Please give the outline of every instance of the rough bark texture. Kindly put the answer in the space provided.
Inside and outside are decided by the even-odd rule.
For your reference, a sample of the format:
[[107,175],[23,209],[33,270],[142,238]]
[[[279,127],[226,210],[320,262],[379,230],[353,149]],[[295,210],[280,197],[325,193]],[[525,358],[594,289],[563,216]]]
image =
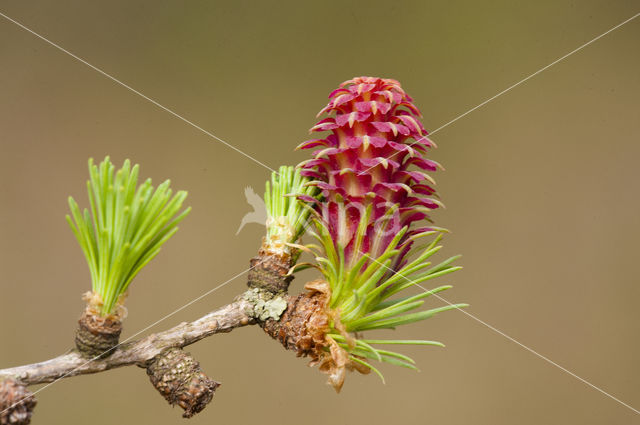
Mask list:
[[33,395],[25,386],[18,383],[10,379],[0,381],[0,425],[25,425],[30,423],[33,410],[37,402]]
[[[288,275],[292,259],[285,255],[274,255],[261,250],[256,258],[252,259],[249,280],[250,290],[239,296],[235,302],[214,311],[195,321],[182,323],[168,330],[150,335],[139,340],[117,344],[122,328],[120,321],[100,318],[87,312],[81,317],[76,335],[76,349],[47,361],[0,370],[0,407],[5,411],[0,418],[0,425],[28,424],[36,401],[26,389],[27,385],[46,383],[73,376],[96,373],[119,367],[134,365],[146,368],[152,383],[170,404],[178,404],[185,410],[184,417],[190,417],[199,412],[210,402],[216,389],[220,384],[206,376],[195,359],[180,349],[213,334],[230,331],[238,327],[260,322],[268,333],[282,341],[286,347],[295,349],[299,355],[308,355],[318,348],[326,330],[326,316],[317,313],[324,310],[325,302],[320,295],[303,294],[297,297],[286,296],[286,292],[293,277]],[[288,312],[281,326],[277,323],[285,307]]]
[[239,300],[212,312],[195,321],[182,323],[168,330],[147,336],[139,340],[123,343],[116,348],[111,355],[105,358],[93,360],[87,358],[75,350],[55,358],[43,362],[0,370],[0,380],[11,378],[21,384],[29,385],[52,382],[59,379],[79,375],[96,373],[123,366],[134,365],[147,367],[148,363],[165,350],[172,347],[184,347],[216,333],[228,332],[235,328],[247,325],[254,322],[247,313],[253,310],[253,305],[243,297]]
[[[319,320],[312,313],[314,302],[303,294],[296,303],[297,297],[287,297],[286,292],[293,277],[288,275],[291,264],[291,257],[287,255],[277,255],[261,250],[256,258],[252,259],[249,280],[250,290],[239,296],[235,302],[214,311],[193,322],[184,322],[168,330],[149,335],[143,339],[117,344],[122,328],[118,315],[106,319],[87,311],[81,317],[76,335],[76,349],[47,361],[0,370],[0,425],[28,424],[36,402],[25,386],[53,382],[67,377],[97,373],[123,366],[135,365],[146,368],[152,383],[170,404],[178,404],[185,410],[184,417],[190,417],[199,412],[210,402],[216,389],[220,384],[206,376],[195,359],[180,349],[213,334],[231,331],[235,328],[264,321],[276,322],[287,306],[292,309],[285,326],[289,332],[300,330],[300,337],[294,337],[291,341],[284,339],[287,344],[295,346],[303,355],[314,347],[313,336],[310,341],[303,333],[303,316],[308,309],[307,318],[313,322]],[[314,334],[316,325],[307,326],[307,334]],[[276,326],[272,323],[267,325],[272,332],[276,332]],[[288,305],[286,299],[295,304]]]
[[326,281],[313,281],[304,285],[308,292],[295,296],[287,296],[287,307],[279,320],[269,319],[260,323],[266,333],[283,344],[285,348],[296,352],[297,356],[307,356],[311,358],[310,366],[318,366],[320,371],[328,375],[328,383],[339,393],[345,381],[346,371],[355,370],[361,373],[366,374],[370,372],[369,368],[351,360],[347,351],[340,347],[333,339],[326,336],[330,328],[330,320],[348,341],[352,338],[341,325],[337,312],[329,310],[327,305],[330,297],[330,288]]
[[197,361],[188,353],[179,348],[170,348],[159,355],[147,366],[147,373],[153,385],[168,402],[172,405],[178,404],[185,411],[182,417],[189,418],[203,410],[212,399],[216,389],[221,384],[205,376]]
[[298,356],[311,356],[316,359],[320,350],[326,345],[325,336],[329,328],[328,318],[326,310],[327,294],[316,291],[310,291],[294,296],[287,296],[287,308],[278,320],[270,319],[260,324],[267,334],[281,342],[285,348],[296,352]]
[[102,358],[106,357],[112,353],[112,349],[118,345],[119,339],[122,329],[122,324],[120,320],[109,318],[104,318],[85,311],[78,322],[79,325],[75,337],[75,345],[79,352],[90,358],[98,356]]
[[260,249],[258,256],[251,259],[250,264],[251,268],[248,273],[248,287],[267,290],[273,293],[286,293],[290,283],[294,277],[287,275],[291,266],[291,257],[285,254],[279,255]]

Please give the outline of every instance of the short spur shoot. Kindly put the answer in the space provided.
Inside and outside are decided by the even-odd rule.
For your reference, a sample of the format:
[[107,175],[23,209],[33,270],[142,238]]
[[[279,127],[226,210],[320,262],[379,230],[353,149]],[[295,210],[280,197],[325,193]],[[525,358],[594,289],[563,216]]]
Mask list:
[[93,289],[85,295],[87,307],[80,321],[80,327],[76,336],[77,349],[89,355],[101,355],[117,344],[121,328],[121,321],[127,313],[123,305],[131,281],[159,252],[163,244],[177,232],[180,221],[186,217],[190,209],[181,209],[187,194],[184,190],[173,194],[168,180],[154,188],[150,179],[145,180],[142,184],[138,183],[139,165],[132,166],[127,159],[118,171],[107,157],[97,166],[89,159],[89,178],[87,186],[90,207],[82,212],[74,199],[70,197],[69,202],[71,213],[67,220],[81,247],[88,264]]
[[[467,306],[443,300],[438,293],[452,288],[447,282],[432,283],[460,269],[457,256],[436,261],[446,230],[432,225],[431,212],[442,206],[430,173],[441,167],[426,154],[435,144],[428,139],[418,108],[396,80],[360,76],[343,83],[329,95],[329,102],[319,115],[328,114],[310,130],[323,135],[300,144],[299,149],[312,149],[311,158],[294,167],[284,166],[273,172],[265,186],[264,210],[258,211],[267,226],[257,256],[251,259],[247,276],[249,288],[228,304],[192,322],[184,322],[164,331],[118,346],[125,311],[124,302],[132,281],[177,231],[190,209],[182,207],[188,193],[172,191],[168,180],[154,188],[150,179],[139,183],[139,167],[126,160],[118,170],[107,156],[98,166],[89,160],[88,207],[82,210],[74,199],[69,197],[70,215],[66,217],[87,261],[92,287],[85,295],[87,304],[76,331],[76,349],[48,361],[0,370],[0,424],[27,425],[36,402],[26,386],[131,365],[144,367],[152,384],[171,405],[179,405],[188,419],[209,405],[219,383],[205,374],[198,361],[182,348],[212,335],[255,324],[299,356],[309,357],[336,391],[341,391],[348,371],[377,375],[384,380],[380,366],[393,365],[417,370],[415,361],[395,347],[407,345],[444,346],[428,338],[392,337],[388,331],[424,320],[442,312]],[[304,285],[305,291],[293,296],[288,288],[296,272],[313,267],[320,275]],[[437,299],[441,302],[425,308],[425,303]],[[254,197],[252,206],[263,205]]]
[[300,250],[296,247],[300,239],[305,232],[309,222],[310,210],[296,198],[299,194],[312,199],[318,196],[319,190],[315,187],[308,185],[309,179],[302,176],[300,170],[290,166],[281,166],[278,171],[272,173],[271,179],[266,182],[264,199],[267,214],[266,233],[257,256],[252,259],[248,278],[250,287],[265,290],[274,294],[286,292],[290,282],[293,278],[290,273],[299,258]]

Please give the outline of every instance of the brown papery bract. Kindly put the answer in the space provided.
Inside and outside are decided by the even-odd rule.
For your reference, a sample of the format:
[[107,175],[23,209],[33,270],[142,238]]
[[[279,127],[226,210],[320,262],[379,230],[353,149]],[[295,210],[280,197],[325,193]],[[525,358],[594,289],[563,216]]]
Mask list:
[[[316,280],[305,284],[306,293],[288,297],[288,307],[278,321],[271,319],[264,322],[262,326],[266,333],[278,340],[288,349],[296,352],[298,356],[311,357],[310,366],[318,365],[321,372],[328,374],[328,382],[338,393],[343,386],[347,370],[356,370],[364,374],[369,373],[370,369],[365,366],[351,360],[348,353],[327,335],[330,329],[331,322],[336,327],[338,316],[337,312],[330,310],[328,304],[331,294],[328,283],[322,280]],[[347,334],[349,340],[353,339]]]

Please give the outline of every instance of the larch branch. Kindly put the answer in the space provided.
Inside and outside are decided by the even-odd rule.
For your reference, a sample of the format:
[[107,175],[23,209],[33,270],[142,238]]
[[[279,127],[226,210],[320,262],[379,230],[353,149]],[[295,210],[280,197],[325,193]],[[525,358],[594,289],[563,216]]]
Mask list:
[[192,322],[185,322],[165,331],[152,334],[138,340],[128,342],[118,345],[108,357],[94,359],[85,357],[75,350],[43,362],[4,369],[0,369],[0,381],[7,379],[12,379],[24,385],[31,385],[43,383],[49,383],[62,378],[80,375],[97,373],[124,366],[135,365],[146,367],[148,363],[161,353],[170,348],[182,348],[214,334],[228,332],[238,327],[255,323],[251,316],[254,306],[252,302],[241,296],[237,301],[222,307]]

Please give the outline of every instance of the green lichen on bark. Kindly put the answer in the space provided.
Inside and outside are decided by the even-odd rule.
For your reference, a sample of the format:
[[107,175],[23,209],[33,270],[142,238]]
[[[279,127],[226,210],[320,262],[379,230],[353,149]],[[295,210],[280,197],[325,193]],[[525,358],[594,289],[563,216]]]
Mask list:
[[278,320],[287,307],[287,301],[284,296],[274,294],[268,291],[262,290],[258,288],[252,288],[244,293],[241,297],[251,304],[252,308],[246,312],[248,316],[257,320],[263,322],[269,319]]

